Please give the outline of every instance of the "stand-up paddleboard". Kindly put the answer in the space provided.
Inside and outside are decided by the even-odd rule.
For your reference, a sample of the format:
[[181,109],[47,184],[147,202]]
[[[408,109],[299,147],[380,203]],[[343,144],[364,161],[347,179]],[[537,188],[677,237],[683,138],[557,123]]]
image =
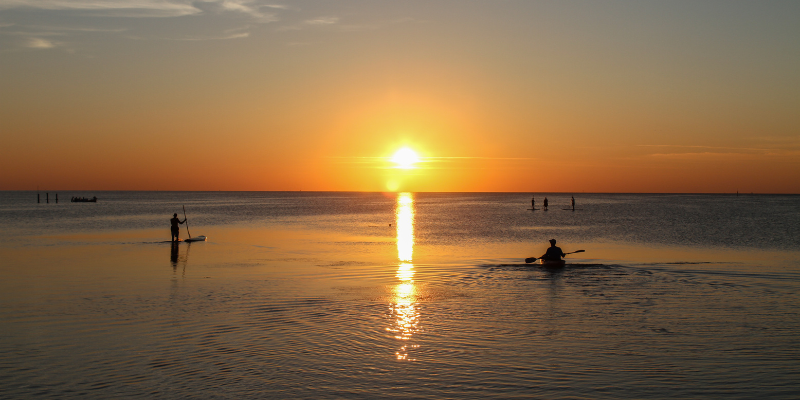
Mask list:
[[570,208],[563,208],[563,210],[567,210],[574,211],[582,210],[583,209],[577,208],[574,209]]
[[534,209],[526,209],[532,211],[539,210],[541,209],[532,208]]
[[186,242],[205,241],[207,240],[206,236],[203,235],[192,238],[192,237],[189,230],[188,222],[188,218],[186,217],[185,206],[183,206],[184,215],[187,229],[187,232],[189,236],[189,238],[184,240]]

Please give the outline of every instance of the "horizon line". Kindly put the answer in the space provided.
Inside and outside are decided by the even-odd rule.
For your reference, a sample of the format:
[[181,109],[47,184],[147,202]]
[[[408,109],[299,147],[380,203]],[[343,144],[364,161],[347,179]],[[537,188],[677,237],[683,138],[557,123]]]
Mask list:
[[486,193],[529,194],[567,194],[571,195],[578,194],[628,194],[637,195],[641,194],[658,195],[800,195],[800,193],[772,192],[744,192],[740,191],[728,192],[589,192],[543,191],[371,191],[349,190],[157,190],[109,189],[63,189],[41,190],[24,190],[0,189],[0,192],[24,192],[41,193],[70,192],[172,192],[176,193],[185,192],[193,192],[197,193],[206,192],[259,193],[278,193],[297,192],[320,193],[435,193]]

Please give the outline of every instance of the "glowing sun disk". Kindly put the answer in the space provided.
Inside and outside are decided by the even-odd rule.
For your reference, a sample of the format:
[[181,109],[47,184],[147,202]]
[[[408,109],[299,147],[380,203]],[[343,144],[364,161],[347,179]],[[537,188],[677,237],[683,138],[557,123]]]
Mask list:
[[414,165],[415,163],[419,162],[419,158],[417,154],[411,148],[404,147],[395,152],[391,159],[391,161],[397,164],[397,168],[406,169],[410,169],[415,168]]

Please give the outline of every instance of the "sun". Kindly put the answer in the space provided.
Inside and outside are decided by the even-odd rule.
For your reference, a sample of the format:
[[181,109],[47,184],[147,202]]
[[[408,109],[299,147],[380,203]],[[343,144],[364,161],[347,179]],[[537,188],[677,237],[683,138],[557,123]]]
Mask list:
[[419,162],[419,158],[416,152],[409,148],[405,147],[396,151],[390,160],[398,165],[396,168],[405,169],[411,169],[415,168],[414,164]]

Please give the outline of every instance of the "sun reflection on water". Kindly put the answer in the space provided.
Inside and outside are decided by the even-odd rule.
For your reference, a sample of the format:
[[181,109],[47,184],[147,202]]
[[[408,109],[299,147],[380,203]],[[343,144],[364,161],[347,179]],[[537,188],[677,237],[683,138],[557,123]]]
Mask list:
[[[420,317],[416,302],[416,288],[414,282],[415,270],[412,262],[414,239],[414,223],[415,213],[413,196],[409,193],[400,193],[397,200],[396,215],[397,245],[399,263],[396,276],[400,282],[394,288],[394,299],[390,306],[390,312],[393,317],[393,325],[386,330],[393,332],[396,339],[406,342],[411,340],[414,334],[419,331],[419,321]],[[396,353],[396,359],[414,361],[409,356],[408,351],[411,347],[417,349],[418,345],[404,343]]]
[[[414,204],[412,195],[409,193],[400,193],[398,196],[396,211],[396,225],[397,237],[398,259],[404,262],[411,262],[413,254],[414,234]],[[411,268],[413,271],[413,264]]]

